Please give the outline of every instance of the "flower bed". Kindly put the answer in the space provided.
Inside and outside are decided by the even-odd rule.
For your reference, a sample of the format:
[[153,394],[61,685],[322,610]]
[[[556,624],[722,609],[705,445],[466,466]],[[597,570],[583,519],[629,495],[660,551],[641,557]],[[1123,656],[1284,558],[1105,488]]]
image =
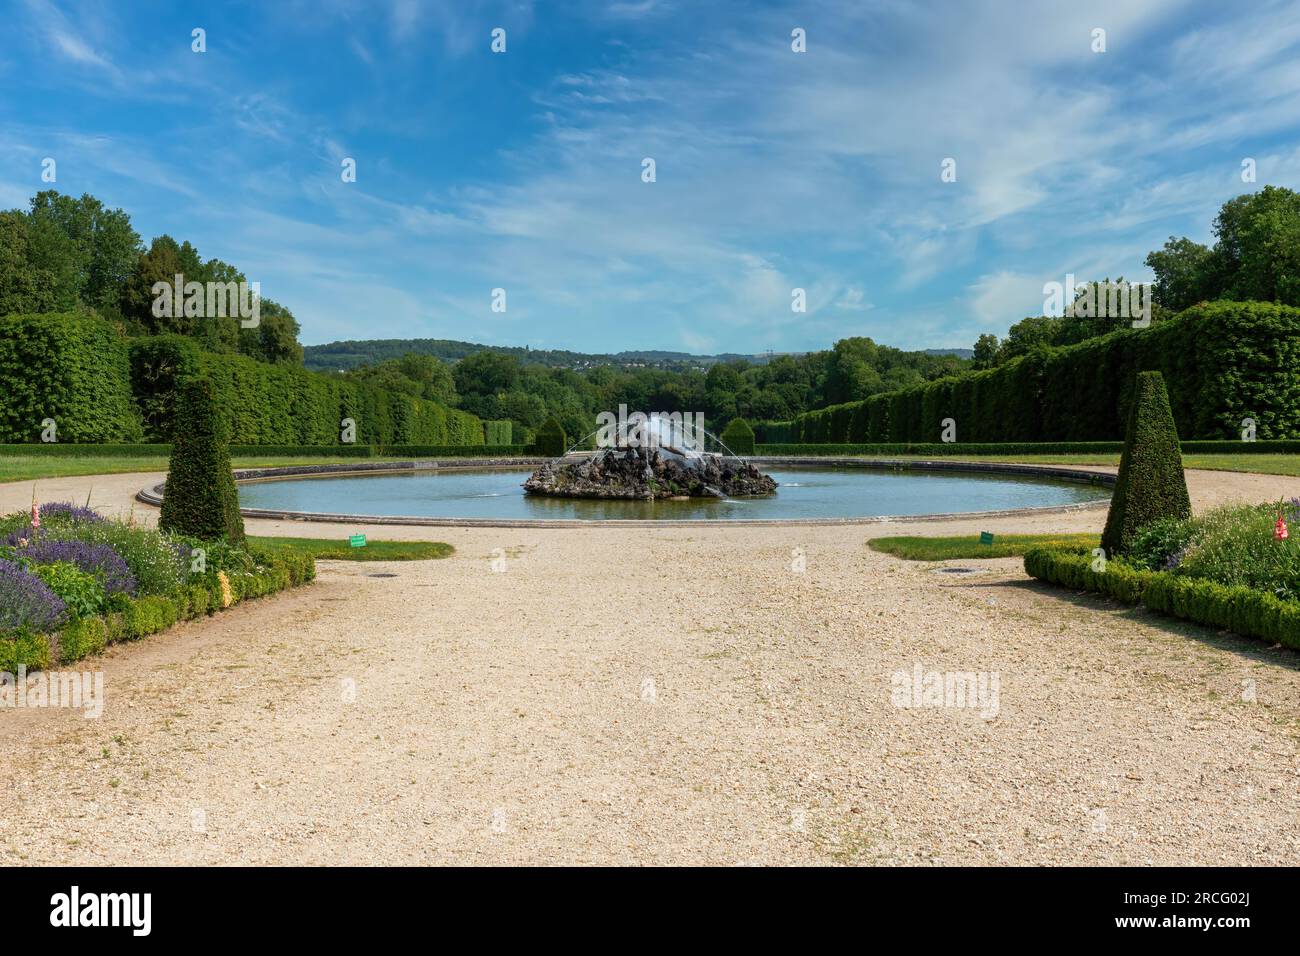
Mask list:
[[32,512],[0,517],[0,671],[14,672],[20,664],[32,669],[78,660],[111,644],[162,631],[179,621],[217,612],[247,598],[258,597],[313,580],[316,570],[312,556],[288,551],[246,550],[135,527],[132,522],[111,521],[90,509],[66,503],[33,504]]
[[1218,508],[1196,518],[1159,520],[1139,530],[1127,556],[1102,561],[1087,551],[1036,549],[1025,553],[1025,571],[1035,578],[1081,590],[1093,591],[1187,620],[1300,649],[1300,542],[1290,536],[1290,526],[1300,519],[1300,499],[1289,503]]

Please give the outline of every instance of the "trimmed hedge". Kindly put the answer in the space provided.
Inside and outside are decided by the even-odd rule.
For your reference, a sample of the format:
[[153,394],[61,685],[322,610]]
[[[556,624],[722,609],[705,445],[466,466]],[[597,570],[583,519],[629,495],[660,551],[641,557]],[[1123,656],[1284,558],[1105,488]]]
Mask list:
[[484,444],[491,446],[510,446],[513,441],[513,422],[509,420],[485,420],[483,424],[484,436]]
[[1076,589],[1101,593],[1129,604],[1141,604],[1155,611],[1211,627],[1228,630],[1244,636],[1259,638],[1300,650],[1300,602],[1284,601],[1267,592],[1159,571],[1136,570],[1114,561],[1108,562],[1104,572],[1091,571],[1092,558],[1088,554],[1035,549],[1026,553],[1024,561],[1026,573],[1040,580]]
[[1129,418],[1124,448],[1100,546],[1111,556],[1127,552],[1138,530],[1160,519],[1169,518],[1185,519],[1191,517],[1191,506],[1182,465],[1179,442],[1162,377],[1159,372],[1143,372],[1138,375],[1135,387],[1136,395]]
[[[42,418],[54,418],[60,439],[70,442],[168,442],[173,435],[177,384],[190,376],[212,379],[216,401],[227,418],[233,445],[323,446],[340,444],[343,419],[356,421],[356,444],[484,445],[490,426],[468,412],[293,365],[260,362],[243,355],[206,353],[189,336],[167,335],[125,340],[111,324],[97,317],[72,314],[13,315],[0,319],[0,442],[39,442]],[[490,423],[494,444],[511,444],[509,422]]]
[[[936,456],[969,455],[1025,455],[1122,454],[1123,441],[1094,442],[1040,442],[938,443],[808,444],[756,444],[757,454],[765,456],[856,456],[879,455]],[[1180,442],[1182,454],[1300,454],[1300,440],[1272,440],[1251,442],[1190,440]]]
[[70,314],[11,315],[0,318],[0,442],[40,442],[44,418],[55,420],[57,440],[76,442],[139,441],[142,437],[141,421],[131,399],[127,342],[111,325],[96,318]]
[[548,458],[556,458],[564,455],[568,449],[568,440],[562,426],[554,417],[549,417],[537,431],[531,449],[533,454]]
[[0,638],[0,671],[15,674],[19,666],[26,666],[28,670],[49,668],[52,656],[50,641],[46,635],[32,634],[22,634],[12,637]]
[[[830,443],[931,442],[939,437],[942,418],[955,418],[959,436],[970,442],[1096,441],[1120,438],[1127,422],[1136,372],[1157,370],[1164,376],[1179,434],[1207,439],[1238,439],[1244,418],[1254,419],[1259,438],[1300,438],[1300,308],[1257,302],[1216,302],[1198,305],[1147,329],[1124,329],[1069,347],[1039,350],[992,369],[944,379],[797,416],[782,436],[787,442],[809,444]],[[782,423],[764,423],[759,442],[770,443]]]
[[213,380],[216,399],[228,417],[233,445],[322,446],[340,444],[343,420],[351,418],[356,426],[357,445],[417,443],[478,446],[485,443],[485,422],[467,412],[293,365],[261,363],[245,356],[202,352],[191,338],[172,335],[135,339],[130,344],[132,390],[150,439],[169,441],[174,426],[176,382],[192,375],[202,375]]
[[760,444],[756,446],[757,454],[767,456],[864,456],[875,455],[896,456],[901,455],[916,456],[996,455],[1091,454],[1119,454],[1122,450],[1122,442],[1079,442],[1075,443],[887,443],[865,444]]
[[436,458],[445,457],[456,458],[479,457],[522,457],[526,455],[528,446],[520,445],[490,445],[468,446],[428,445],[395,445],[375,452],[386,457],[417,458]]
[[327,457],[371,457],[378,453],[372,446],[360,444],[322,445],[250,445],[230,444],[230,453],[232,457],[304,457],[312,456]]
[[[391,446],[349,445],[288,446],[276,445],[240,445],[230,444],[231,457],[292,457],[367,458],[380,456],[443,457],[516,457],[526,455],[528,446],[520,444],[492,445],[395,445]],[[0,456],[9,455],[31,457],[106,457],[110,456],[169,457],[173,446],[169,443],[120,445],[106,444],[14,444],[0,445]]]
[[728,424],[719,438],[725,447],[738,456],[751,456],[755,454],[755,435],[753,430],[743,418],[734,418]]
[[[132,599],[123,598],[124,607],[100,617],[84,618],[68,625],[56,635],[24,635],[0,640],[0,669],[14,673],[20,664],[31,670],[48,668],[54,663],[70,663],[103,650],[109,644],[138,639],[165,630],[178,622],[213,614],[222,609],[222,593],[219,579],[213,574],[200,577],[177,595],[169,597],[155,595]],[[260,568],[250,574],[233,574],[229,578],[233,607],[239,601],[267,595],[312,581],[315,576],[315,563],[310,554],[268,549],[255,549],[252,553]]]
[[797,442],[794,423],[790,421],[761,421],[753,423],[756,444],[791,444]]

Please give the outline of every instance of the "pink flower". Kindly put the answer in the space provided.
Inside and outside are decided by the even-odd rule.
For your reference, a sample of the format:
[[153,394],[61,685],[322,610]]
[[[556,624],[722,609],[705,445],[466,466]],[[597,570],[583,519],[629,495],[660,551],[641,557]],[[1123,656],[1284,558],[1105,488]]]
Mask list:
[[33,529],[40,529],[40,516],[39,505],[34,501],[33,501],[31,513],[31,520]]

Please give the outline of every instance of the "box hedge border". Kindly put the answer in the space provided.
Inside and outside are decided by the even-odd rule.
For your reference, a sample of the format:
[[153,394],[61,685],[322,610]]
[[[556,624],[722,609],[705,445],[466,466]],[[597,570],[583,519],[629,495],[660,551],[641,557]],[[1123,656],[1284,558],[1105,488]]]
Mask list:
[[[221,585],[215,576],[205,576],[173,596],[150,595],[129,600],[123,609],[96,617],[83,618],[66,625],[59,633],[48,635],[24,634],[0,639],[0,671],[15,672],[20,665],[32,670],[48,668],[53,663],[71,663],[103,650],[107,645],[141,638],[165,630],[178,622],[213,614],[222,609]],[[315,562],[311,555],[292,552],[270,552],[255,549],[252,553],[259,566],[253,573],[228,575],[233,606],[244,600],[264,596],[309,582],[315,578]]]
[[1108,562],[1102,572],[1093,571],[1090,554],[1037,548],[1027,552],[1024,559],[1025,572],[1037,579],[1071,588],[1104,594],[1128,604],[1140,604],[1157,612],[1245,636],[1263,639],[1300,651],[1300,602],[1285,601],[1268,592],[1165,572],[1137,570],[1114,561]]

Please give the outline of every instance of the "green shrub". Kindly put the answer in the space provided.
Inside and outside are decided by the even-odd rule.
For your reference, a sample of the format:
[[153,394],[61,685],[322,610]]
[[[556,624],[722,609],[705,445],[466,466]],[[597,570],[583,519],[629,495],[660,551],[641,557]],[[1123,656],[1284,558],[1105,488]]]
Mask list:
[[130,394],[127,343],[112,325],[95,317],[76,314],[47,314],[39,315],[11,315],[0,318],[0,442],[41,442],[44,419],[54,419],[57,442],[136,442],[142,439],[141,425]]
[[95,617],[87,617],[73,622],[64,628],[59,635],[58,644],[61,662],[67,663],[79,660],[104,649],[108,640],[108,626],[103,618]]
[[31,572],[41,579],[47,587],[63,600],[74,620],[98,615],[105,605],[106,595],[104,588],[94,574],[82,570],[72,562],[60,561],[54,563],[30,566]]
[[1161,518],[1187,519],[1192,514],[1183,469],[1177,433],[1162,377],[1159,372],[1143,372],[1138,375],[1118,474],[1102,539],[1102,548],[1111,556],[1127,553],[1140,529]]
[[550,417],[545,422],[536,432],[532,452],[540,457],[555,458],[563,456],[568,449],[568,440],[562,426],[554,417]]
[[1134,565],[1149,570],[1165,570],[1181,559],[1182,553],[1189,547],[1194,531],[1194,524],[1189,520],[1173,517],[1168,517],[1153,521],[1139,530],[1134,536],[1126,559]]
[[1037,549],[1025,555],[1025,572],[1038,579],[1072,588],[1102,593],[1129,604],[1141,603],[1153,610],[1215,628],[1226,629],[1243,636],[1256,637],[1300,650],[1300,602],[1280,599],[1270,593],[1238,585],[1231,585],[1159,571],[1148,571],[1129,568],[1121,561],[1108,561],[1104,573],[1092,572],[1090,556]]
[[236,545],[244,542],[244,527],[230,461],[226,425],[214,406],[212,385],[206,380],[194,379],[181,384],[177,412],[177,428],[159,521],[161,530],[187,535],[204,540],[223,541]]
[[21,632],[0,637],[0,671],[16,673],[20,665],[30,670],[43,669],[49,666],[51,659],[50,643],[45,635]]
[[180,616],[176,603],[170,598],[162,596],[147,596],[131,601],[122,613],[122,640],[135,640],[164,630],[176,622]]
[[744,418],[734,418],[726,426],[720,437],[724,446],[738,456],[751,456],[755,454],[755,435],[753,430]]
[[215,609],[212,604],[212,597],[210,587],[199,582],[188,587],[188,599],[191,617],[196,617],[206,614],[214,613]]

